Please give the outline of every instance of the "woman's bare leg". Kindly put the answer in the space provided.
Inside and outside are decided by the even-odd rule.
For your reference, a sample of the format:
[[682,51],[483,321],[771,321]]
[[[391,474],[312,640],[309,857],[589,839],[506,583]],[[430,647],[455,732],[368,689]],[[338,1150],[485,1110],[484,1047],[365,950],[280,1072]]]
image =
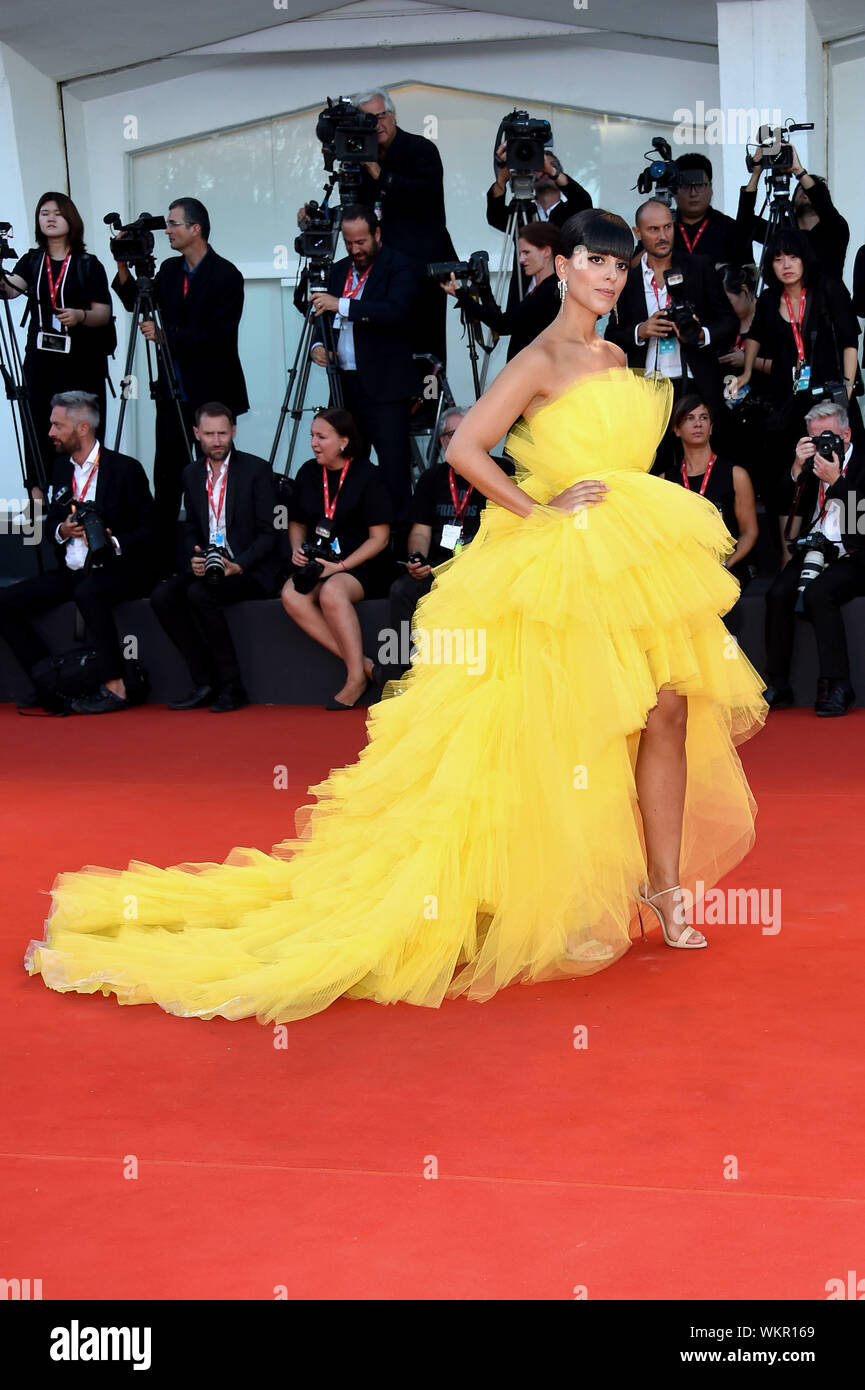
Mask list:
[[319,598],[322,613],[338,643],[347,669],[347,679],[342,688],[333,697],[344,704],[353,704],[363,692],[367,683],[360,625],[355,606],[363,597],[363,585],[348,572],[331,577],[323,587]]
[[298,626],[320,644],[339,658],[344,660],[342,649],[318,604],[318,595],[323,586],[319,585],[308,595],[300,594],[294,587],[292,582],[288,579],[281,592],[281,601],[285,610]]
[[[687,719],[687,699],[669,690],[662,690],[641,734],[635,772],[635,778],[645,838],[649,896],[678,883],[687,770],[685,750]],[[668,893],[654,901],[664,917],[669,936],[676,941],[686,926],[681,912],[674,911],[681,903],[681,894]],[[695,941],[702,937],[695,932]]]

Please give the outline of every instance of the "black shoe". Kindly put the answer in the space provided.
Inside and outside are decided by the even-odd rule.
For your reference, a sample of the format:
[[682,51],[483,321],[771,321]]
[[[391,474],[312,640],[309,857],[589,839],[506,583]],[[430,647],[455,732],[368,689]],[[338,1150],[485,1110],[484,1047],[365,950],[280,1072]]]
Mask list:
[[248,704],[248,698],[244,687],[239,684],[231,684],[223,687],[219,692],[216,699],[210,706],[210,712],[218,713],[236,710]]
[[102,684],[97,694],[71,701],[71,708],[74,713],[81,714],[99,714],[129,709],[128,700],[115,694]]
[[174,710],[182,710],[199,708],[209,704],[214,694],[213,687],[207,684],[195,686],[183,699],[168,703],[167,708]]
[[855,690],[846,682],[821,678],[818,682],[818,688],[817,699],[814,707],[817,714],[823,717],[834,717],[846,714],[855,699]]
[[792,707],[795,703],[793,691],[788,684],[769,684],[763,693],[770,710],[775,710]]
[[324,709],[331,711],[346,711],[356,708],[365,697],[372,683],[368,677],[363,689],[353,704],[349,705],[333,698],[325,704]]

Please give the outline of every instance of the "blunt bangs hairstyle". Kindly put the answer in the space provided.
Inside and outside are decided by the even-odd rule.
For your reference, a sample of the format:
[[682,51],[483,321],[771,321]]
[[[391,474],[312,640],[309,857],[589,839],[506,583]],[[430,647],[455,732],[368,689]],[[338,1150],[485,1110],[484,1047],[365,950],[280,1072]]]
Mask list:
[[634,251],[634,239],[630,228],[619,215],[601,209],[589,208],[566,220],[561,229],[562,246],[561,254],[570,259],[577,247],[585,246],[587,251],[597,254],[614,256],[629,263]]
[[34,235],[36,244],[45,252],[48,248],[47,239],[39,226],[39,215],[43,206],[50,202],[56,203],[59,213],[67,222],[69,229],[68,239],[71,252],[75,254],[82,254],[85,250],[83,221],[77,208],[69,196],[64,193],[48,191],[41,196],[36,206]]
[[792,255],[801,259],[803,263],[803,284],[807,287],[814,284],[819,275],[819,270],[817,260],[808,237],[799,228],[783,228],[776,233],[771,240],[766,252],[766,286],[779,297],[783,292],[783,285],[774,272],[774,258],[780,254]]

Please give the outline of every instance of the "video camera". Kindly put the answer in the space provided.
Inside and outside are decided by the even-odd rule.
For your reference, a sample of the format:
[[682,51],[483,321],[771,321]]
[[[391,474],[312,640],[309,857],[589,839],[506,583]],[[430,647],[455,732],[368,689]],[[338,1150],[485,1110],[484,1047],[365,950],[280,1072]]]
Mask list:
[[527,111],[516,108],[501,121],[494,148],[497,150],[503,141],[506,145],[504,162],[509,170],[511,193],[517,199],[530,200],[534,195],[534,175],[544,168],[546,146],[552,139],[551,125],[547,120],[530,118]]
[[341,166],[337,175],[341,197],[345,202],[350,199],[352,189],[356,189],[361,183],[361,165],[368,162],[376,162],[378,158],[377,116],[369,112],[364,112],[341,96],[336,102],[327,97],[327,107],[319,113],[316,126],[316,136],[322,144],[326,172],[332,172],[335,162]]
[[[792,169],[793,151],[789,141],[791,132],[814,130],[814,123],[795,123],[789,118],[783,126],[775,127],[764,125],[758,127],[754,144],[763,151],[761,162],[761,167],[774,173],[789,175]],[[758,167],[750,153],[746,151],[746,167],[750,174]]]
[[680,169],[673,159],[671,147],[668,141],[663,137],[658,136],[651,140],[652,147],[661,158],[652,159],[651,152],[646,152],[644,157],[650,160],[648,167],[639,172],[635,188],[639,193],[671,206],[673,198],[683,184],[701,183],[705,173],[699,169]]
[[466,288],[477,291],[482,295],[490,290],[489,255],[485,250],[473,252],[467,261],[428,263],[427,274],[438,281],[446,281],[452,273]]
[[142,268],[153,275],[155,240],[153,231],[166,229],[166,220],[162,217],[155,217],[144,211],[131,224],[122,224],[119,213],[114,212],[106,215],[103,219],[104,224],[115,229],[115,233],[110,240],[109,246],[115,261]]
[[10,243],[12,232],[12,224],[8,222],[0,222],[0,263],[4,260],[13,258],[17,259],[17,253],[12,247]]
[[312,200],[305,205],[307,216],[294,243],[295,252],[300,257],[308,260],[307,273],[307,290],[326,289],[329,271],[335,255],[335,230],[330,209]]

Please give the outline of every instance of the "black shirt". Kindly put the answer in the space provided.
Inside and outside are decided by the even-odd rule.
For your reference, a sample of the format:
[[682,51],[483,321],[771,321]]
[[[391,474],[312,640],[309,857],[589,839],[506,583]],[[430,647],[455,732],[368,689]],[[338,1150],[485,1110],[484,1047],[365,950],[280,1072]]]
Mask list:
[[[50,261],[58,308],[89,309],[93,303],[110,304],[111,298],[105,269],[96,257],[86,253],[72,255],[62,280],[58,281],[63,268],[63,259]],[[20,258],[13,272],[28,284],[29,315],[27,349],[29,354],[36,351],[36,336],[41,331],[51,332],[53,314],[48,277],[45,271],[45,253],[35,248]],[[99,361],[104,365],[107,351],[107,335],[113,331],[110,324],[100,328],[77,325],[68,330],[70,338],[70,358],[74,357],[79,363]]]
[[[735,489],[733,475],[733,462],[729,459],[717,454],[713,465],[704,496],[716,506],[721,513],[726,527],[736,540],[739,536],[739,530],[735,507]],[[685,486],[682,475],[682,463],[676,463],[665,472],[667,479]],[[689,476],[687,485],[690,490],[699,494],[705,475],[701,474]]]
[[709,207],[705,216],[706,225],[701,233],[700,228],[704,219],[700,218],[697,222],[684,224],[692,250],[688,246],[683,235],[681,214],[677,216],[674,226],[674,244],[676,249],[687,254],[696,254],[707,257],[715,267],[722,263],[730,263],[740,266],[753,261],[753,252],[749,241],[736,221],[713,207]]
[[[440,546],[442,531],[445,524],[456,524],[456,513],[449,485],[449,464],[441,463],[426,470],[419,479],[414,491],[410,512],[410,522],[431,526],[432,532],[428,561],[434,567],[453,557],[453,551]],[[464,544],[472,540],[478,531],[481,514],[488,499],[474,488],[461,517],[462,540]],[[458,498],[462,500],[469,485],[458,473],[454,477]],[[507,459],[494,459],[506,476],[514,476],[514,463]]]
[[[834,206],[827,185],[816,180],[805,192],[819,219],[812,228],[801,230],[809,242],[822,272],[838,280],[842,280],[849,237],[849,226]],[[769,224],[765,217],[758,217],[755,212],[757,192],[741,187],[736,223],[755,241],[764,245]]]
[[[339,546],[338,559],[344,559],[368,540],[370,526],[392,523],[392,506],[389,494],[377,468],[366,458],[358,458],[351,461],[337,499],[332,525]],[[296,477],[291,506],[291,519],[307,526],[307,541],[313,542],[315,525],[325,517],[322,467],[314,458],[303,464]],[[341,469],[327,469],[329,498],[332,504],[338,489]]]
[[[841,282],[820,276],[807,290],[802,332],[806,363],[811,367],[810,382],[811,387],[843,379],[843,351],[845,347],[857,347],[859,330],[849,293]],[[793,373],[798,355],[791,324],[780,313],[781,296],[773,289],[765,289],[758,299],[753,321],[747,336],[760,344],[758,355],[771,358],[770,393],[775,405],[781,405],[793,396]]]

